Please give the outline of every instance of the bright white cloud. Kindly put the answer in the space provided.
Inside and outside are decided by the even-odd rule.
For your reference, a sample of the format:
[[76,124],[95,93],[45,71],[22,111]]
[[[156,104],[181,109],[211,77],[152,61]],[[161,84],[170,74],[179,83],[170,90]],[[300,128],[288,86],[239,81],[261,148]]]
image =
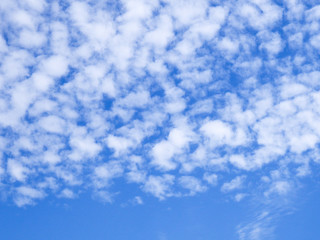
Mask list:
[[47,74],[53,77],[61,77],[67,73],[68,69],[68,62],[66,58],[62,56],[56,55],[57,56],[52,56],[42,62],[43,69],[42,70]]
[[144,191],[148,192],[152,194],[161,200],[162,200],[167,197],[172,195],[173,194],[171,188],[174,182],[174,176],[172,175],[166,174],[162,176],[149,176],[149,177],[145,183],[144,188],[143,186]]
[[56,133],[60,134],[64,132],[65,130],[65,121],[59,117],[55,116],[46,116],[48,117],[44,117],[39,120],[39,126],[43,128],[44,130],[49,132],[52,133]]
[[20,162],[17,161],[12,159],[9,159],[7,163],[7,170],[9,174],[12,178],[15,181],[19,181],[23,182],[25,181],[30,170]]

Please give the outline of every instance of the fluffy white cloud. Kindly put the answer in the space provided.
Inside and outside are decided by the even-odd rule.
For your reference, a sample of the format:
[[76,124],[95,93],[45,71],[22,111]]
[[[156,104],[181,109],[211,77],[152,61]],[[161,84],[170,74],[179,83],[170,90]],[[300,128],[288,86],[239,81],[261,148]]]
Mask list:
[[167,140],[162,141],[154,146],[152,150],[153,162],[152,161],[153,164],[161,169],[166,170],[171,170],[176,168],[176,164],[174,161],[174,156],[177,154],[182,153],[183,149],[187,147],[189,143],[192,139],[192,132],[187,128],[178,129],[180,128],[175,128],[170,131],[170,132]]
[[55,133],[62,134],[65,130],[65,121],[59,117],[55,116],[51,115],[53,116],[50,116],[44,117],[39,120],[39,126],[43,128],[44,130],[49,132],[51,133]]
[[236,177],[232,180],[229,182],[224,183],[221,188],[221,191],[224,192],[228,192],[239,189],[243,187],[243,184],[246,178],[245,176],[238,176]]
[[188,194],[193,195],[199,192],[203,192],[207,190],[207,187],[203,186],[201,182],[201,181],[196,178],[192,176],[183,176],[178,179],[180,185],[184,188],[189,190],[191,192]]
[[218,180],[218,176],[215,174],[213,174],[205,173],[203,177],[203,179],[209,183],[210,184],[215,186],[216,184],[217,186]]
[[150,193],[162,200],[167,197],[171,195],[172,195],[171,185],[172,186],[173,185],[175,177],[172,175],[166,174],[162,176],[149,176],[143,188],[144,190],[145,191]]
[[20,207],[25,205],[34,204],[34,200],[36,199],[40,199],[46,196],[45,195],[43,192],[31,187],[27,186],[21,186],[16,189],[17,195],[14,200],[17,205],[18,206]]
[[48,58],[43,61],[42,62],[42,71],[43,71],[47,74],[53,77],[60,77],[66,74],[68,70],[68,60],[64,57],[59,55],[55,55]]
[[210,140],[212,144],[217,146],[227,144],[231,144],[232,138],[234,133],[230,125],[221,121],[222,120],[213,120],[215,121],[210,121],[204,124],[200,129],[200,131],[204,133],[205,136],[209,137]]
[[24,182],[26,179],[30,171],[27,167],[23,165],[23,163],[17,161],[12,159],[9,159],[7,163],[7,170],[9,174],[12,178],[15,181],[19,181]]

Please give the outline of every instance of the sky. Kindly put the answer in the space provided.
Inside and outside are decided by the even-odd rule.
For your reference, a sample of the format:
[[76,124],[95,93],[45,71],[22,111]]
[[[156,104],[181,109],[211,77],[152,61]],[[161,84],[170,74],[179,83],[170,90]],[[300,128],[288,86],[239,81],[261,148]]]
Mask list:
[[320,234],[320,145],[320,4],[315,0],[117,0],[1,0],[0,5],[0,238],[13,240],[76,239],[118,240],[123,239],[154,240],[318,240]]

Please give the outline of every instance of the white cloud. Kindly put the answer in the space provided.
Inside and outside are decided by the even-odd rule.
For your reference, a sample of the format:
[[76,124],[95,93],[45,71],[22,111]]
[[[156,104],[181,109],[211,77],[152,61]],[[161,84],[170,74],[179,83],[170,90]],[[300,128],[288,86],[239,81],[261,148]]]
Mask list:
[[260,240],[273,237],[274,228],[271,223],[274,219],[274,216],[268,211],[262,211],[262,213],[260,213],[256,216],[254,216],[252,221],[244,225],[239,225],[238,227],[238,231],[239,239],[242,240],[248,239],[249,240]]
[[135,196],[133,200],[133,204],[140,205],[144,204],[144,203],[141,197],[139,196]]
[[215,174],[213,174],[205,173],[203,177],[203,179],[209,183],[209,184],[214,186],[217,185],[218,181],[218,176]]
[[224,38],[218,43],[218,47],[221,51],[225,51],[230,53],[233,54],[237,53],[239,48],[239,45],[237,41],[232,41],[231,39],[224,37],[226,38]]
[[308,90],[304,85],[295,83],[290,83],[292,84],[287,84],[282,86],[281,93],[281,95],[284,99],[296,96],[307,92]]
[[45,43],[46,39],[45,35],[42,33],[32,31],[28,30],[24,30],[20,33],[19,42],[20,46],[26,47],[27,48],[40,47]]
[[167,197],[172,195],[171,185],[172,186],[173,185],[175,177],[172,175],[166,174],[162,176],[149,176],[146,182],[145,183],[144,188],[143,186],[144,191],[148,192],[152,194],[161,200],[165,199]]
[[183,176],[178,179],[180,185],[184,188],[189,190],[191,192],[188,194],[193,195],[194,195],[199,192],[203,192],[207,190],[207,187],[203,185],[202,185],[201,181],[196,178],[197,177],[189,176]]
[[272,33],[267,31],[263,31],[258,34],[258,35],[262,42],[260,46],[258,47],[261,49],[266,50],[267,53],[272,56],[273,55],[275,55],[281,52],[283,48],[283,45],[281,37],[278,33]]
[[59,117],[52,115],[50,116],[44,117],[39,120],[39,126],[43,128],[44,130],[49,132],[51,133],[55,133],[60,134],[64,133],[65,129],[65,121]]
[[43,113],[48,112],[52,112],[57,110],[57,103],[54,101],[47,99],[39,99],[39,100],[34,102],[32,106],[29,108],[28,112],[31,116],[35,116],[40,115]]
[[42,73],[36,73],[32,75],[32,77],[33,83],[36,89],[40,91],[46,91],[54,84],[54,80],[50,77]]
[[158,21],[157,20],[157,25],[155,29],[147,33],[145,39],[146,44],[149,44],[156,49],[159,53],[163,51],[164,49],[174,37],[173,31],[172,20],[170,16],[163,14],[161,16],[160,14]]
[[318,21],[316,20],[320,19],[320,6],[317,5],[312,8],[306,11],[307,20],[310,21]]
[[242,188],[245,180],[247,178],[244,176],[238,176],[236,177],[232,180],[229,182],[224,183],[221,188],[221,191],[224,192],[228,192]]
[[306,150],[309,149],[315,148],[316,143],[320,142],[319,141],[319,137],[313,134],[303,134],[302,136],[292,137],[289,142],[290,147],[292,152],[299,153],[301,153]]
[[95,167],[94,172],[94,187],[98,188],[98,189],[109,185],[113,178],[119,177],[121,176],[123,172],[123,168],[119,162],[113,161],[111,161],[109,162],[99,166]]
[[240,6],[239,10],[239,15],[244,18],[249,25],[253,28],[257,30],[260,30],[265,29],[271,27],[280,20],[281,20],[282,14],[282,9],[278,6],[274,4],[270,1],[244,1],[244,4],[243,2],[239,2]]
[[30,8],[39,12],[42,12],[44,9],[46,5],[46,2],[43,0],[25,0],[21,1],[21,2]]
[[20,162],[17,161],[13,159],[9,159],[7,163],[7,170],[10,176],[14,181],[18,181],[23,182],[27,179],[28,175],[28,174],[30,171],[29,169]]
[[22,10],[18,10],[13,14],[11,15],[11,19],[14,23],[15,24],[20,27],[26,27],[30,29],[34,29],[35,27],[35,23],[33,17],[26,11]]
[[247,195],[243,193],[238,193],[237,195],[236,193],[235,200],[237,202],[243,201],[241,200],[244,199]]
[[172,159],[175,153],[176,148],[169,142],[167,141],[163,141],[157,144],[156,144],[152,150],[152,154],[154,159],[153,164],[162,168],[163,169],[168,170],[172,170],[176,168],[176,164]]
[[58,153],[51,151],[47,151],[44,153],[43,160],[46,162],[50,164],[56,164],[60,162],[61,161],[61,157],[58,154]]
[[170,9],[172,14],[175,19],[176,17],[177,24],[188,25],[201,18],[205,15],[205,10],[207,6],[207,2],[202,0],[196,2],[190,1],[176,1],[170,2]]
[[73,191],[69,189],[66,188],[62,190],[59,196],[59,197],[64,198],[72,199],[75,198],[75,195]]
[[187,128],[175,128],[170,131],[168,138],[168,140],[164,140],[154,146],[151,153],[153,157],[153,159],[152,164],[153,164],[161,169],[166,170],[171,170],[175,169],[177,164],[174,161],[174,156],[177,154],[182,153],[183,149],[185,149],[188,145],[191,140],[192,142],[192,132]]
[[310,40],[310,44],[315,48],[319,50],[320,50],[320,42],[319,44],[320,38],[320,34],[313,36]]
[[292,186],[289,182],[282,180],[277,181],[273,182],[269,190],[265,192],[266,197],[267,196],[270,196],[272,194],[285,195],[289,193],[292,187]]
[[226,123],[225,123],[220,120],[214,120],[208,122],[201,126],[200,131],[204,133],[205,136],[209,137],[210,140],[212,144],[213,145],[217,146],[230,143],[233,136],[232,128]]
[[0,38],[0,52],[2,53],[7,51],[8,47],[5,40],[1,35]]
[[51,36],[50,41],[50,45],[53,53],[57,55],[58,56],[70,54],[70,49],[68,45],[69,39],[68,29],[66,25],[62,23],[57,21],[58,22],[52,22],[50,26]]
[[44,196],[45,198],[45,193],[34,188],[27,186],[22,186],[17,188],[16,187],[17,195],[14,200],[15,202],[19,207],[27,205],[34,204],[34,200],[43,198]]
[[117,156],[122,153],[123,153],[129,149],[133,144],[133,142],[129,139],[123,137],[119,137],[111,135],[109,136],[108,136],[106,140],[107,140],[107,144],[109,148],[113,149],[115,151],[115,155]]
[[82,160],[82,158],[88,156],[86,157],[92,158],[96,156],[101,150],[103,148],[99,144],[95,142],[94,138],[93,138],[89,136],[78,136],[76,135],[71,137],[70,141],[70,145],[73,147],[74,151],[69,156],[71,159],[76,160]]
[[245,156],[241,155],[231,155],[229,160],[231,164],[232,164],[236,167],[240,169],[249,170],[253,167],[254,167],[254,163],[251,163],[250,160],[246,159]]
[[122,105],[128,108],[137,107],[143,107],[151,101],[149,96],[149,92],[145,91],[142,90],[142,91],[135,93],[130,93],[124,98],[119,101],[118,102],[119,105]]
[[42,69],[44,72],[44,73],[49,75],[53,77],[61,77],[67,73],[68,69],[68,61],[65,57],[58,55],[54,56],[52,56],[46,59],[42,62]]

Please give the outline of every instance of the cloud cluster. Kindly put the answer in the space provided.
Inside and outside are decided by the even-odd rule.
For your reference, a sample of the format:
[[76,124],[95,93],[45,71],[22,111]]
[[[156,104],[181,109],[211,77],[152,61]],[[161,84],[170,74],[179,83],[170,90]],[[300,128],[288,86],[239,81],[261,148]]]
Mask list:
[[[79,188],[88,188],[103,198],[110,199],[109,188],[116,178],[124,178],[127,183],[136,183],[142,191],[161,199],[173,196],[193,195],[205,191],[210,187],[220,185],[222,194],[235,194],[237,202],[258,187],[267,197],[273,194],[286,194],[292,189],[293,179],[312,174],[312,166],[320,162],[319,144],[320,140],[320,105],[319,32],[320,6],[304,0],[285,0],[281,6],[273,0],[211,1],[204,0],[196,1],[123,0],[119,1],[43,1],[24,0],[20,1],[1,1],[0,6],[1,29],[0,42],[0,144],[1,154],[0,168],[1,190],[19,206],[33,203],[49,194],[69,198],[77,197]],[[285,177],[274,177],[276,171],[286,172]]]

